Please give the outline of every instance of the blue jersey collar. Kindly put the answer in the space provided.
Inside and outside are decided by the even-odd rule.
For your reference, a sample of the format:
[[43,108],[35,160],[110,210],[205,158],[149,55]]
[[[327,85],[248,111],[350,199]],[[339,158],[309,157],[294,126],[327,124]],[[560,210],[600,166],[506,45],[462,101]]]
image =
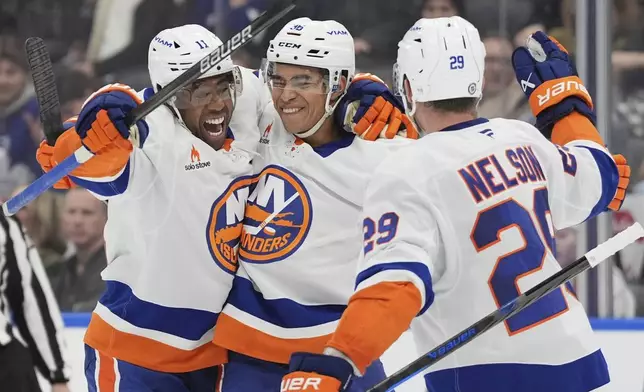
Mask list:
[[485,123],[490,121],[486,118],[482,118],[480,117],[475,119],[462,122],[449,126],[439,131],[441,132],[452,131],[460,130],[468,128]]
[[325,158],[329,156],[336,151],[343,148],[347,147],[352,144],[355,134],[350,132],[343,131],[343,134],[340,139],[333,141],[317,147],[312,147],[315,152],[322,157]]

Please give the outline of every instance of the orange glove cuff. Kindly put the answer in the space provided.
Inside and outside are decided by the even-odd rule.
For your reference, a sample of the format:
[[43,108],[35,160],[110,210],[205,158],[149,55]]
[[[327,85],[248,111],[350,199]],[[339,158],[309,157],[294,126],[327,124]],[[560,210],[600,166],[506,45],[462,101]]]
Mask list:
[[542,111],[561,102],[564,99],[571,96],[576,96],[582,99],[589,105],[592,110],[593,107],[592,98],[579,77],[575,76],[568,77],[545,81],[534,90],[530,96],[529,103],[533,113],[536,117]]
[[592,141],[604,146],[605,144],[596,128],[588,118],[581,114],[576,112],[573,112],[556,122],[553,128],[551,139],[553,143],[563,146],[571,141],[580,140],[587,140]]

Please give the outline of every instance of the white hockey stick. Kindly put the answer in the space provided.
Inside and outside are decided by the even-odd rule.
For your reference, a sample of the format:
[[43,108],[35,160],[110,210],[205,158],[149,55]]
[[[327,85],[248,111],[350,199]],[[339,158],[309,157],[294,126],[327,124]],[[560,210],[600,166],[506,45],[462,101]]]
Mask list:
[[[426,369],[487,331],[506,320],[581,273],[596,266],[601,262],[644,236],[644,229],[638,222],[629,227],[588,252],[582,257],[560,271],[526,292],[462,331],[370,389],[366,392],[384,392],[389,391],[414,376]],[[452,342],[461,342],[456,345]]]

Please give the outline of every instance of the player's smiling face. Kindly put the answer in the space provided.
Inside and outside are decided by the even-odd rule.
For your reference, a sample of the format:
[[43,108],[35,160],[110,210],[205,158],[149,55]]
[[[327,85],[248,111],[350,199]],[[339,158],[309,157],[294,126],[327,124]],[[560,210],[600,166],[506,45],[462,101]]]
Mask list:
[[190,131],[217,151],[223,146],[226,138],[226,133],[232,114],[234,104],[231,73],[196,81],[185,93],[183,97],[178,97],[176,102],[183,120]]
[[316,68],[277,63],[269,76],[269,82],[271,89],[274,105],[287,131],[291,133],[299,133],[311,130],[325,113],[326,98],[328,91],[328,84],[322,71]]

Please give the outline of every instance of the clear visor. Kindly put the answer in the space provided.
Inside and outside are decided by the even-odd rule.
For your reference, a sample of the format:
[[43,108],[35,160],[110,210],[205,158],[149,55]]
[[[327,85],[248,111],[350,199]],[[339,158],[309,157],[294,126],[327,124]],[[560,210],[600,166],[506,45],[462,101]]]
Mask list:
[[329,81],[327,70],[309,67],[271,62],[263,59],[261,73],[264,80],[267,84],[272,93],[276,93],[288,91],[292,92],[303,93],[302,92],[325,95],[332,92]]
[[237,96],[241,94],[242,90],[242,83],[241,74],[237,66],[231,72],[202,79],[197,80],[188,86],[183,88],[176,93],[174,103],[177,109],[189,109],[202,107],[219,100],[231,100],[235,102]]

